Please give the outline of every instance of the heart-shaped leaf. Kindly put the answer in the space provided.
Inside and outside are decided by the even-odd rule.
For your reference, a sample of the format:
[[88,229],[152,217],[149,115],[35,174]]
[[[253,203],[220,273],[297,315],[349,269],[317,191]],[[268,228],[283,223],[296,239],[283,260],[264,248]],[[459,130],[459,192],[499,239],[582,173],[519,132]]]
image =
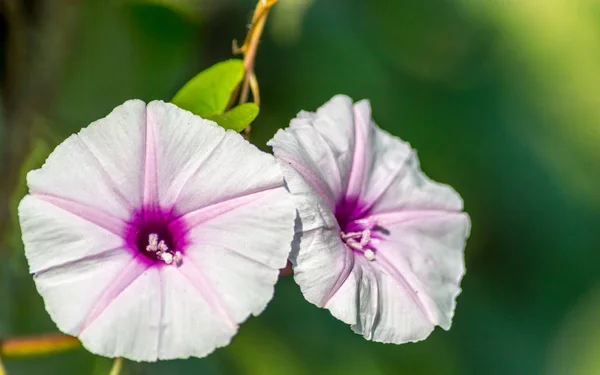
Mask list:
[[232,59],[218,63],[199,73],[184,85],[176,94],[172,100],[172,103],[178,106],[204,118],[217,115],[222,114],[225,110],[233,93],[243,78],[244,72],[243,62],[238,59]]
[[244,103],[226,112],[208,117],[207,118],[216,122],[225,129],[231,129],[239,132],[246,128],[257,116],[259,112],[259,107],[253,103]]

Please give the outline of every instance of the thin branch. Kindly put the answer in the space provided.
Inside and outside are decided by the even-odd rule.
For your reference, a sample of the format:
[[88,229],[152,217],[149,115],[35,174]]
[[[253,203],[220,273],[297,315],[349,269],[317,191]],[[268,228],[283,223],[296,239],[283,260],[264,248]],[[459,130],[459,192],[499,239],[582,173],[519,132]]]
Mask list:
[[118,357],[117,359],[116,357],[113,363],[113,366],[109,374],[110,375],[119,375],[121,371],[123,363],[123,359],[122,357]]
[[[251,25],[243,45],[239,48],[234,40],[233,52],[237,54],[242,53],[244,56],[244,77],[241,88],[241,92],[239,98],[239,103],[242,104],[247,102],[250,90],[252,92],[254,103],[260,105],[260,99],[259,86],[254,72],[255,60],[260,39],[263,32],[267,17],[270,9],[278,0],[259,0],[254,12]],[[251,129],[249,124],[243,132],[247,138]]]

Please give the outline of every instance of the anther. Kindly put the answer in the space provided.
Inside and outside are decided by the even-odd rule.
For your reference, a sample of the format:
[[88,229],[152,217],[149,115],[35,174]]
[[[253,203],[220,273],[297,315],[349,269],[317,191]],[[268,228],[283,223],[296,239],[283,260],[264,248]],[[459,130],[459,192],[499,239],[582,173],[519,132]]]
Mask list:
[[159,251],[164,252],[168,251],[169,249],[165,242],[162,240],[158,243],[158,247],[157,245]]
[[180,251],[176,251],[173,258],[173,262],[178,266],[181,264],[182,260],[182,256]]
[[158,249],[158,235],[154,233],[152,233],[149,235],[148,244],[146,247],[146,251],[152,252],[156,252]]
[[171,264],[173,261],[173,256],[171,253],[167,252],[161,254],[161,259],[167,264]]
[[148,244],[146,247],[146,251],[154,253],[157,260],[161,260],[169,265],[173,263],[178,266],[182,263],[182,255],[180,251],[176,251],[174,252],[169,249],[169,247],[165,241],[160,239],[157,233],[150,233],[148,239]]

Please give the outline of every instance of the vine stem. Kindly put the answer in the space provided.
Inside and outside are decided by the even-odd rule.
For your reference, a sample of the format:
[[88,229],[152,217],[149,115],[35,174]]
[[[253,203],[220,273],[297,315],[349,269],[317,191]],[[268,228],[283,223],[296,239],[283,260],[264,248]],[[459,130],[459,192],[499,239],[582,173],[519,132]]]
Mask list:
[[6,375],[6,371],[3,365],[1,358],[0,359],[0,375]]
[[117,359],[116,357],[113,363],[113,366],[109,374],[110,375],[119,375],[121,371],[123,363],[123,359],[122,357],[118,357]]
[[[233,44],[233,54],[243,54],[244,73],[244,77],[241,88],[241,92],[239,98],[239,105],[247,102],[250,90],[252,92],[253,100],[256,105],[260,106],[260,95],[258,82],[254,72],[255,60],[260,39],[263,32],[267,17],[270,9],[279,0],[259,0],[255,9],[252,20],[251,25],[243,45],[239,48],[235,40]],[[251,129],[250,124],[244,129],[244,134],[247,138]]]

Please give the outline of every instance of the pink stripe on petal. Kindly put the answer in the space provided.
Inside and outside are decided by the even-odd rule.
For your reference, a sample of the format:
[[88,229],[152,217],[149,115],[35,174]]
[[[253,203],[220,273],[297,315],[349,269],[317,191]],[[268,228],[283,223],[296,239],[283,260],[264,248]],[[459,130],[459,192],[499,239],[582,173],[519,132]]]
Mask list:
[[351,169],[349,177],[348,186],[346,194],[347,197],[360,197],[362,193],[362,188],[365,177],[368,158],[370,152],[367,148],[369,145],[369,129],[371,118],[371,111],[368,101],[361,101],[354,105],[353,109],[354,111],[355,136],[354,145],[354,150]]
[[400,174],[401,171],[406,171],[405,167],[407,162],[410,158],[414,156],[414,150],[410,150],[411,154],[401,163],[397,167],[393,172],[388,174],[383,182],[380,182],[375,193],[368,197],[362,197],[367,200],[367,204],[361,209],[360,215],[365,215],[379,200],[392,185],[393,183]]
[[346,248],[346,244],[341,244],[344,248],[343,250],[345,255],[344,266],[338,278],[327,296],[322,303],[323,308],[335,295],[346,281],[352,272],[354,268],[355,260],[355,256],[353,252]]
[[393,212],[389,212],[373,214],[372,217],[377,221],[380,226],[393,225],[407,222],[423,220],[436,219],[443,217],[452,217],[464,215],[464,213],[460,212],[440,210],[433,210],[429,209],[423,210],[416,210],[412,209],[412,210]]
[[209,284],[198,268],[193,263],[189,257],[184,257],[181,265],[177,268],[182,275],[187,278],[192,286],[199,292],[209,305],[213,311],[222,317],[226,322],[229,325],[237,331],[238,327],[237,323],[232,318],[224,306],[219,296],[215,291],[213,286]]
[[325,182],[321,179],[315,175],[311,169],[306,167],[302,164],[288,157],[288,155],[280,155],[279,159],[291,165],[311,186],[321,197],[329,206],[333,210],[335,207],[335,202],[334,198],[328,188],[324,187],[323,185],[327,186]]
[[68,199],[42,194],[34,194],[31,196],[51,204],[80,218],[94,224],[107,231],[119,236],[123,236],[126,231],[128,224],[124,221],[111,215],[92,207]]
[[155,120],[152,115],[147,106],[146,109],[146,120],[145,155],[144,174],[143,197],[144,206],[157,208],[159,204],[158,189],[158,180],[157,175],[158,171],[155,129]]
[[98,261],[109,257],[116,253],[123,251],[123,246],[119,246],[121,247],[112,248],[104,250],[100,252],[91,254],[74,260],[71,260],[43,268],[37,269],[34,274],[36,276],[41,275],[45,273],[54,271],[59,270],[64,267],[70,266],[82,262]]
[[263,266],[268,267],[273,267],[270,265],[266,262],[257,260],[245,254],[238,249],[232,248],[234,247],[224,246],[223,244],[216,241],[205,240],[203,239],[199,239],[194,241],[194,245],[202,245],[209,246],[217,248],[221,248],[234,256],[240,257],[244,260]]
[[407,295],[412,299],[416,306],[423,314],[428,321],[435,325],[439,323],[433,312],[426,307],[425,303],[421,300],[420,295],[423,295],[426,291],[420,290],[410,283],[404,275],[412,273],[410,267],[404,263],[396,262],[396,264],[392,264],[382,252],[378,250],[375,262],[380,265],[383,270],[398,283],[399,286],[406,291]]
[[195,210],[185,214],[174,220],[169,225],[169,229],[179,228],[183,225],[185,233],[199,225],[223,214],[271,195],[278,189],[283,189],[282,186],[269,188],[230,199]]
[[96,320],[117,297],[141,275],[149,268],[149,266],[135,257],[134,257],[124,269],[119,273],[118,277],[111,282],[103,292],[98,300],[91,309],[86,319],[80,328],[79,335],[80,335]]
[[[325,173],[325,178],[329,177],[336,181],[331,180],[326,182],[335,197],[344,193],[344,187],[342,181],[342,175],[339,168],[338,162],[333,152],[333,148],[319,131],[315,131],[314,127],[306,127],[305,129],[309,134],[313,134],[320,141],[322,150],[327,154],[328,162],[327,164],[334,167],[335,171],[321,170],[321,174]],[[295,139],[303,150],[310,150],[312,147],[307,146],[298,129],[291,131],[296,134]],[[313,159],[318,166],[318,161]],[[311,155],[313,158],[317,155]],[[334,175],[332,177],[328,174]],[[313,149],[316,146],[312,146]]]

